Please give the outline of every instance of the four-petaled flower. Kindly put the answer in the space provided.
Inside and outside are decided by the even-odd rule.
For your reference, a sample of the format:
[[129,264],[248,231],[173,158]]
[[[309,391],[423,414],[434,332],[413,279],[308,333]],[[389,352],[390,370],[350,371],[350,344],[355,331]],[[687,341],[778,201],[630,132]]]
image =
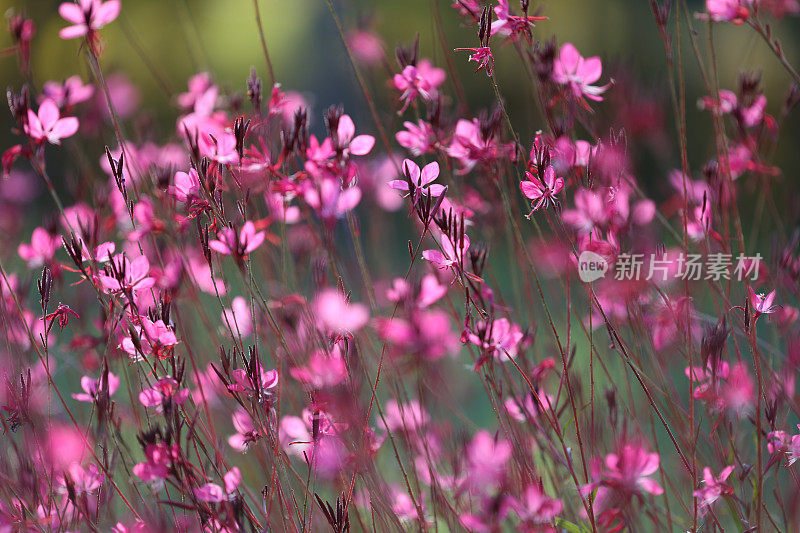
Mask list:
[[445,81],[446,75],[444,70],[433,66],[429,60],[423,59],[416,65],[407,65],[401,73],[394,75],[393,81],[396,88],[402,92],[401,99],[404,103],[400,113],[403,113],[412,102],[419,96],[423,99],[429,101],[434,100],[437,95],[437,88]]
[[408,180],[393,180],[388,183],[388,187],[398,190],[405,191],[411,194],[410,187],[411,183],[413,186],[413,201],[415,205],[422,195],[429,195],[437,197],[444,193],[446,187],[439,184],[431,184],[439,176],[439,166],[437,162],[432,162],[426,165],[420,170],[419,166],[409,159],[405,159],[403,163],[403,170]]
[[733,490],[731,486],[725,483],[735,467],[731,465],[723,469],[718,476],[714,476],[712,470],[708,467],[703,468],[703,480],[704,486],[698,490],[694,491],[694,495],[699,501],[701,512],[703,514],[721,497],[733,494]]
[[142,404],[147,407],[155,407],[158,411],[162,411],[165,404],[170,403],[176,405],[183,403],[189,396],[189,389],[186,388],[180,389],[178,381],[171,377],[165,377],[157,382],[153,388],[143,390],[139,395],[139,399]]
[[520,183],[520,188],[522,192],[527,198],[532,200],[532,210],[526,216],[529,220],[533,213],[543,207],[557,204],[556,196],[561,192],[564,186],[564,178],[556,178],[555,169],[547,166],[542,179],[530,172],[526,171],[526,176],[528,179]]
[[109,371],[106,377],[95,379],[85,375],[81,379],[81,387],[84,393],[73,393],[72,396],[77,401],[92,403],[98,397],[101,390],[108,392],[108,396],[113,395],[117,389],[120,383],[120,378]]
[[767,314],[773,314],[779,307],[773,304],[776,296],[776,291],[774,290],[767,294],[757,293],[750,287],[748,287],[749,301],[756,315]]
[[226,255],[232,255],[242,258],[259,247],[264,241],[266,237],[266,233],[262,231],[257,233],[253,222],[249,221],[242,226],[238,236],[234,228],[224,228],[218,234],[218,239],[209,242],[209,247],[219,253]]
[[121,8],[120,0],[110,0],[106,2],[99,0],[79,0],[78,3],[65,2],[60,5],[58,10],[61,17],[73,24],[60,30],[59,35],[62,39],[72,39],[87,36],[93,47],[97,44],[96,31],[118,18]]
[[557,84],[568,85],[575,98],[580,100],[584,96],[592,100],[599,101],[604,99],[600,96],[610,87],[611,83],[604,86],[591,85],[598,80],[602,73],[602,64],[600,58],[596,56],[587,58],[582,57],[575,46],[568,42],[563,44],[553,66],[553,79]]
[[61,139],[67,138],[75,134],[79,127],[79,120],[74,117],[68,117],[60,118],[60,114],[57,104],[51,99],[46,99],[41,104],[37,114],[28,108],[27,117],[27,124],[24,125],[24,132],[33,140],[38,144],[46,141],[55,145],[60,145]]

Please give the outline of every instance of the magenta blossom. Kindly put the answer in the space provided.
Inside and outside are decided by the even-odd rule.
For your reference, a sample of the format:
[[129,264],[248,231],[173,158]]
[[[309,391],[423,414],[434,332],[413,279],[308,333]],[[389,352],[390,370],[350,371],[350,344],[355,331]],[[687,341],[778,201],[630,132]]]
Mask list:
[[622,446],[618,453],[611,453],[606,456],[604,462],[597,459],[592,462],[592,476],[595,482],[582,486],[580,491],[583,496],[587,495],[596,490],[594,502],[594,512],[598,515],[614,515],[617,506],[629,501],[632,497],[646,493],[654,495],[661,495],[665,490],[654,480],[649,477],[657,472],[660,464],[660,458],[658,454],[649,452],[641,446],[627,444]]
[[466,254],[470,244],[469,236],[464,235],[458,249],[447,235],[442,234],[441,239],[441,251],[434,249],[423,251],[423,258],[435,264],[438,268],[443,270],[452,267],[460,267],[462,261],[466,259]]
[[584,96],[592,100],[599,101],[604,99],[600,96],[610,87],[610,83],[604,86],[591,85],[600,78],[602,71],[602,64],[600,58],[595,56],[587,58],[582,57],[573,44],[567,42],[563,44],[553,66],[553,79],[557,84],[568,85],[574,97],[580,99]]
[[545,493],[541,485],[529,485],[520,499],[514,501],[512,505],[515,510],[522,521],[535,525],[545,524],[549,523],[563,511],[563,504],[560,499],[551,498]]
[[434,151],[434,146],[436,142],[436,138],[435,133],[431,124],[420,119],[416,124],[406,120],[402,125],[407,129],[397,132],[395,136],[398,143],[409,151],[412,155],[417,156]]
[[747,21],[750,15],[750,11],[742,0],[706,0],[707,18],[715,22],[731,22],[736,25],[740,25]]
[[492,77],[494,65],[494,59],[490,46],[485,46],[477,48],[456,48],[455,51],[466,51],[471,52],[469,59],[470,62],[475,61],[478,65],[478,66],[475,72],[485,69],[486,75]]
[[90,84],[84,85],[80,77],[75,75],[68,78],[62,83],[54,81],[45,82],[42,89],[43,94],[40,102],[50,99],[54,101],[59,108],[71,107],[88,100],[94,95],[94,87]]
[[346,156],[353,155],[360,156],[367,155],[372,149],[375,143],[374,137],[370,135],[355,135],[355,126],[349,115],[344,114],[339,119],[336,138],[337,144],[337,148]]
[[435,100],[437,93],[437,88],[444,82],[446,75],[444,70],[433,66],[429,60],[423,59],[415,65],[408,65],[403,69],[402,73],[395,74],[393,79],[395,87],[402,92],[401,99],[404,103],[400,113],[404,112],[411,103],[413,103],[418,96],[427,101]]
[[470,342],[480,347],[486,357],[494,357],[501,361],[506,361],[510,358],[516,357],[518,346],[524,336],[519,326],[511,322],[506,318],[500,318],[494,320],[488,325],[482,322],[478,324],[477,328],[480,334],[470,333],[468,336]]
[[47,314],[41,319],[45,321],[50,321],[50,325],[48,327],[48,331],[51,329],[54,322],[58,323],[60,329],[64,329],[69,323],[71,317],[80,318],[79,314],[73,310],[66,304],[59,304],[54,312]]
[[526,171],[527,180],[520,183],[520,188],[522,192],[527,198],[532,200],[532,211],[525,217],[529,219],[533,213],[543,207],[554,206],[558,201],[556,197],[563,189],[564,185],[564,178],[556,178],[555,169],[549,165],[545,170],[543,180],[530,172]]
[[96,492],[102,484],[105,478],[96,464],[92,463],[85,469],[77,462],[72,462],[67,469],[67,470],[59,480],[59,491],[67,494],[67,490],[68,481],[77,494],[88,494]]
[[58,10],[61,17],[73,24],[60,30],[59,35],[62,39],[72,39],[87,36],[91,37],[95,32],[116,19],[120,13],[121,7],[119,0],[110,0],[106,2],[99,0],[79,0],[77,4],[72,2],[65,2],[60,5]]
[[222,315],[223,325],[231,330],[235,336],[247,337],[253,333],[253,322],[249,306],[247,300],[242,297],[236,297],[232,300],[230,309],[227,308],[223,310]]
[[228,386],[229,391],[245,394],[250,397],[262,398],[270,394],[272,390],[276,388],[278,383],[279,377],[278,371],[274,369],[266,372],[256,361],[258,376],[260,377],[254,379],[248,371],[244,369],[237,369],[233,370],[232,375],[234,383]]
[[542,20],[546,20],[547,17],[528,16],[517,16],[511,14],[510,9],[509,0],[498,0],[498,5],[494,7],[494,11],[498,18],[491,25],[491,35],[498,34],[515,38],[518,34],[523,34],[530,39],[530,30],[534,23]]
[[366,305],[349,302],[337,289],[326,289],[316,296],[313,306],[317,320],[323,329],[339,335],[353,333],[361,329],[369,321],[369,310]]
[[139,394],[139,399],[142,404],[147,407],[154,407],[159,411],[163,410],[164,406],[169,403],[176,405],[182,404],[189,396],[189,389],[185,388],[181,389],[178,381],[171,377],[165,377],[157,382],[155,386],[150,389],[146,389]]
[[67,138],[75,134],[79,127],[79,122],[77,118],[73,117],[60,118],[60,113],[58,107],[54,101],[50,99],[46,99],[41,104],[37,114],[28,108],[27,121],[23,128],[26,134],[33,140],[38,143],[46,141],[55,145],[60,145],[61,139]]
[[756,316],[764,314],[771,314],[777,312],[778,306],[773,304],[776,296],[776,289],[765,295],[762,293],[755,293],[752,287],[748,287],[749,302]]
[[703,514],[718,500],[722,497],[733,494],[733,490],[731,486],[726,483],[726,481],[735,468],[734,466],[728,466],[720,472],[719,476],[715,476],[709,467],[704,467],[703,472],[703,481],[704,485],[699,489],[694,491],[694,495],[699,501],[701,512]]
[[429,195],[437,197],[445,192],[446,186],[431,183],[439,177],[439,166],[437,162],[432,162],[426,165],[420,170],[419,165],[408,159],[403,160],[403,172],[407,176],[408,180],[393,180],[388,183],[389,187],[397,190],[409,192],[410,187],[409,180],[414,187],[414,204],[418,201],[422,195]]
[[73,393],[72,396],[77,401],[92,403],[103,391],[107,391],[109,396],[113,395],[117,389],[120,383],[120,378],[108,371],[107,378],[103,377],[96,379],[86,376],[81,377],[81,387],[84,393]]
[[19,245],[18,249],[18,253],[21,258],[26,261],[29,268],[33,269],[38,268],[51,261],[61,243],[60,237],[52,234],[44,228],[38,227],[33,230],[30,244],[24,243]]
[[180,449],[177,443],[168,446],[162,442],[158,444],[148,444],[145,448],[146,461],[134,465],[132,470],[135,475],[145,482],[151,483],[157,487],[163,486],[163,481],[169,474],[173,461],[177,460],[180,456]]
[[218,239],[209,241],[209,247],[213,250],[221,254],[228,255],[233,255],[237,257],[243,257],[255,250],[263,243],[266,237],[266,233],[262,231],[257,233],[253,222],[247,220],[242,227],[237,236],[235,229],[231,228],[224,228],[218,234]]
[[329,355],[320,350],[314,352],[309,358],[308,366],[302,367],[295,367],[290,369],[291,376],[308,387],[314,389],[319,389],[338,385],[346,380],[348,376],[348,369],[345,361],[337,344]]
[[241,472],[238,467],[234,467],[223,476],[224,489],[217,484],[209,483],[194,489],[195,496],[199,501],[218,503],[232,498],[240,483],[242,478]]
[[188,173],[184,172],[177,172],[174,177],[174,184],[167,189],[168,193],[177,200],[183,202],[191,202],[194,198],[199,198],[200,190],[200,182],[198,174],[193,167]]
[[229,445],[236,450],[243,453],[246,452],[250,445],[262,438],[262,435],[256,430],[252,419],[248,413],[243,408],[239,407],[232,415],[232,420],[236,433],[232,435],[228,438]]
[[385,423],[385,428],[389,431],[407,434],[411,436],[420,431],[430,423],[430,416],[423,406],[416,399],[412,399],[407,402],[402,404],[394,400],[389,400],[384,408],[383,418],[380,423]]
[[150,267],[149,262],[146,256],[142,255],[131,261],[123,254],[116,254],[111,259],[111,265],[104,271],[97,275],[103,288],[108,292],[138,291],[149,289],[155,285],[155,279],[149,276]]
[[137,361],[141,360],[142,355],[153,355],[160,359],[168,358],[173,352],[174,346],[179,343],[172,327],[164,323],[162,319],[154,321],[147,317],[140,317],[140,325],[133,327],[133,331],[138,337],[125,337],[121,342],[120,347],[129,354],[133,361]]

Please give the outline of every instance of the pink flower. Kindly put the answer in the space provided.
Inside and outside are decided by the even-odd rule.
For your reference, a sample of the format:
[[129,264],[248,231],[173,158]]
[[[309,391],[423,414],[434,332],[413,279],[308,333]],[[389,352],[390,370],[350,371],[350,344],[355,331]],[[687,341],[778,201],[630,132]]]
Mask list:
[[764,120],[767,101],[766,97],[762,94],[757,96],[749,107],[739,107],[739,114],[745,127],[753,127],[758,125]]
[[253,322],[249,306],[247,300],[242,297],[235,297],[231,303],[232,308],[223,310],[222,315],[223,326],[230,329],[235,336],[247,337],[253,333]]
[[157,444],[149,444],[145,446],[145,451],[146,461],[134,465],[132,472],[144,482],[153,482],[157,485],[163,484],[163,480],[168,476],[172,462],[180,457],[180,449],[178,444],[173,444],[169,447],[163,443]]
[[[327,447],[329,452],[333,452],[337,445],[342,445],[336,435],[344,427],[334,422],[325,411],[313,412],[304,409],[301,417],[293,416],[285,416],[281,418],[279,429],[279,439],[282,446],[287,453],[302,458],[308,457],[316,463],[317,458],[315,457],[322,447]],[[335,463],[336,457],[330,457]]]
[[[279,374],[277,370],[264,370],[256,360],[257,369],[250,372],[244,369],[237,369],[233,370],[232,375],[234,383],[228,386],[228,391],[242,393],[252,398],[262,399],[271,394],[271,391],[277,387],[279,379]],[[258,379],[252,376],[256,371],[258,375]]]
[[524,33],[526,37],[530,37],[530,29],[536,21],[546,20],[546,17],[523,16],[517,16],[510,14],[509,0],[498,0],[498,5],[494,7],[494,11],[498,19],[491,24],[491,35],[498,33],[505,36],[516,37],[519,33]]
[[549,498],[541,486],[533,484],[527,487],[524,493],[520,499],[513,502],[513,506],[521,520],[533,524],[544,524],[549,523],[558,515],[563,511],[563,505],[560,499]]
[[347,39],[350,47],[355,57],[366,64],[371,65],[378,64],[384,58],[383,44],[380,38],[371,32],[364,30],[357,30],[349,33]]
[[172,353],[174,348],[179,342],[171,326],[168,325],[161,319],[154,321],[147,317],[139,317],[140,325],[132,327],[138,338],[129,337],[125,337],[119,346],[130,355],[133,361],[137,361],[141,359],[142,355],[153,355],[160,359],[168,358]]
[[342,187],[339,180],[323,178],[316,185],[309,185],[304,191],[303,196],[305,200],[317,213],[320,218],[331,224],[353,209],[359,204],[362,194],[359,186]]
[[411,103],[413,103],[418,96],[427,101],[434,100],[437,95],[437,88],[445,81],[446,75],[444,70],[433,66],[429,60],[423,59],[415,65],[407,65],[400,74],[395,74],[393,79],[395,87],[402,92],[401,99],[404,103],[400,113],[404,112]]
[[516,357],[517,353],[517,348],[524,335],[518,325],[511,322],[506,318],[494,319],[489,325],[481,321],[477,326],[477,329],[481,334],[469,333],[469,341],[480,347],[483,353],[486,357],[494,357],[501,361]]
[[431,153],[434,149],[434,143],[436,142],[435,133],[431,125],[423,120],[420,120],[415,124],[406,120],[402,125],[407,129],[396,133],[395,137],[399,144],[411,152],[412,155],[417,156],[426,153]]
[[[784,431],[780,430],[768,433],[768,450],[772,453],[786,453],[788,466],[793,465],[796,461],[800,460],[800,434],[795,435],[791,435]],[[800,430],[800,424],[797,429]]]
[[461,261],[466,259],[466,254],[470,245],[470,241],[467,235],[463,235],[463,240],[457,251],[456,248],[447,235],[442,234],[441,239],[441,245],[442,251],[434,249],[423,251],[423,258],[435,264],[438,268],[443,270],[452,267],[460,268]]
[[192,76],[188,82],[188,91],[179,95],[177,100],[179,105],[185,109],[190,109],[194,108],[196,101],[201,98],[212,85],[210,73],[206,72],[201,72]]
[[476,118],[471,120],[459,119],[456,126],[450,145],[446,149],[448,155],[458,160],[462,167],[460,172],[465,174],[471,170],[476,164],[491,165],[499,159],[514,156],[514,143],[501,144],[493,134],[486,135],[481,125],[481,121]]
[[357,303],[350,303],[337,289],[326,289],[317,295],[313,303],[313,309],[318,323],[323,329],[340,335],[355,332],[361,329],[369,320],[369,309],[365,305]]
[[77,312],[73,311],[67,304],[59,304],[54,312],[47,314],[41,319],[44,321],[50,321],[50,324],[47,329],[51,329],[53,322],[57,321],[60,329],[64,329],[69,323],[70,317],[80,318]]
[[92,403],[103,391],[107,391],[109,396],[113,395],[117,389],[120,383],[120,378],[108,371],[107,377],[96,379],[84,375],[81,379],[81,387],[84,392],[72,394],[72,397],[78,401]]
[[584,96],[595,101],[603,101],[601,95],[609,88],[610,84],[601,87],[590,85],[600,78],[602,71],[602,66],[600,58],[596,56],[588,58],[583,58],[573,44],[567,42],[563,44],[553,66],[553,80],[557,83],[569,86],[575,98],[579,99]]
[[436,276],[433,274],[424,275],[420,285],[420,289],[417,301],[417,305],[421,308],[426,308],[428,307],[440,299],[447,293],[448,287],[440,283]]
[[174,185],[167,188],[169,194],[179,201],[184,202],[189,202],[193,199],[199,197],[200,187],[200,183],[198,173],[193,167],[188,173],[184,172],[177,172],[174,177]]
[[218,239],[209,241],[209,247],[219,253],[226,255],[233,255],[237,257],[243,257],[255,250],[263,243],[266,237],[266,232],[257,232],[253,222],[247,220],[242,227],[237,237],[235,229],[231,228],[224,228],[218,234]]
[[739,0],[706,0],[706,10],[711,21],[718,22],[731,22],[736,25],[741,25],[748,19],[750,14],[748,8]]
[[43,95],[40,103],[47,99],[53,100],[59,108],[71,107],[88,100],[93,96],[95,87],[90,84],[84,85],[80,77],[75,75],[68,78],[62,83],[54,81],[49,81],[44,83],[42,90]]
[[238,407],[232,416],[233,423],[236,433],[232,435],[228,438],[228,442],[231,447],[240,452],[245,452],[251,444],[257,441],[261,438],[261,434],[255,429],[252,418],[242,407]]
[[619,452],[606,455],[604,461],[595,460],[592,465],[592,476],[596,481],[581,488],[581,494],[586,495],[597,489],[594,501],[594,511],[599,515],[609,512],[613,512],[615,506],[627,501],[636,495],[640,495],[644,492],[655,495],[662,495],[664,490],[658,483],[649,477],[658,471],[660,460],[659,454],[647,452],[643,447],[629,444],[623,446]]
[[510,442],[496,439],[487,431],[482,430],[475,434],[467,450],[468,474],[468,480],[471,486],[482,491],[487,490],[487,487],[495,486],[504,478],[506,470],[506,465],[512,454],[512,446]]
[[[394,486],[391,492],[392,501],[391,509],[401,523],[411,522],[419,519],[419,512],[414,504],[414,500],[410,497],[408,493]],[[420,511],[424,512],[423,504],[421,500],[422,496],[420,494],[416,499],[420,507]]]
[[51,261],[60,245],[61,241],[60,237],[52,234],[43,228],[38,227],[33,230],[30,244],[20,244],[18,248],[18,253],[21,258],[26,261],[29,268],[33,269],[38,268]]
[[765,295],[762,293],[755,293],[752,287],[748,287],[749,302],[756,316],[763,314],[770,314],[775,313],[779,307],[773,304],[776,296],[776,289]]
[[384,408],[384,416],[381,423],[385,422],[386,429],[393,432],[402,433],[412,436],[423,429],[430,421],[430,416],[417,399],[412,399],[402,405],[395,400],[389,400]]
[[345,381],[349,375],[346,363],[340,352],[337,344],[333,351],[329,354],[319,350],[315,351],[309,358],[308,366],[304,367],[295,367],[290,369],[290,373],[292,377],[300,382],[309,386],[314,389],[319,389],[329,387],[333,387]]
[[67,138],[75,134],[79,127],[79,122],[77,118],[73,117],[60,118],[60,113],[58,107],[54,101],[50,99],[46,99],[41,104],[37,114],[28,108],[27,122],[24,126],[25,133],[38,143],[45,141],[55,145],[60,145],[61,139]]
[[721,405],[728,409],[729,412],[738,417],[742,417],[752,411],[756,396],[756,385],[746,365],[742,363],[738,363],[732,366],[728,379],[722,385],[720,389],[720,395]]
[[103,288],[108,292],[119,292],[128,290],[137,291],[148,289],[155,285],[155,279],[149,276],[150,267],[149,262],[146,256],[142,255],[131,261],[123,254],[117,254],[111,258],[111,266],[107,267],[104,272],[97,274]]
[[472,53],[469,57],[469,61],[475,61],[478,65],[476,73],[482,69],[485,69],[487,76],[492,76],[494,65],[494,59],[490,46],[483,46],[478,48],[456,48],[455,51],[468,51]]
[[361,135],[355,136],[355,126],[349,115],[344,114],[339,119],[336,138],[337,144],[337,148],[347,157],[351,155],[361,156],[366,155],[371,151],[375,143],[374,137],[370,135]]
[[239,485],[242,477],[241,472],[237,467],[234,467],[223,476],[224,489],[218,485],[212,483],[208,483],[198,488],[193,489],[196,498],[201,501],[217,503],[224,501],[232,497]]
[[543,181],[530,172],[526,171],[527,180],[520,183],[520,188],[523,194],[528,198],[532,200],[532,211],[525,217],[529,219],[532,213],[543,207],[555,206],[557,202],[556,196],[564,189],[564,178],[556,178],[555,169],[550,166],[545,169]]
[[67,493],[67,479],[69,479],[77,494],[89,494],[98,490],[102,484],[105,478],[96,464],[92,463],[85,469],[81,466],[79,462],[72,462],[65,473],[59,480],[59,491]]
[[300,208],[297,206],[290,206],[291,196],[287,197],[282,194],[276,193],[265,193],[264,198],[272,219],[276,222],[287,224],[293,224],[300,221],[302,217]]
[[163,410],[164,405],[170,403],[176,405],[182,404],[189,396],[189,389],[185,388],[181,389],[178,381],[171,377],[165,377],[157,382],[155,386],[150,389],[146,389],[139,394],[139,399],[142,404],[147,407],[154,407],[159,411]]
[[234,134],[227,131],[217,133],[214,137],[207,133],[201,138],[204,151],[212,160],[224,165],[233,165],[239,163],[239,156],[236,146],[237,141]]
[[735,468],[734,466],[728,466],[720,472],[719,476],[714,476],[712,470],[708,467],[704,467],[703,472],[703,480],[704,486],[694,492],[694,496],[699,499],[699,503],[703,514],[721,497],[733,494],[733,488],[725,482]]
[[117,18],[120,12],[121,6],[119,0],[110,0],[106,2],[99,0],[79,0],[77,4],[72,2],[64,2],[59,7],[59,14],[67,21],[73,24],[60,30],[59,35],[62,39],[71,39],[85,36],[100,29]]
[[432,162],[426,165],[420,170],[417,164],[407,158],[403,162],[403,172],[407,176],[408,180],[393,180],[388,183],[389,187],[394,189],[409,192],[409,180],[414,187],[414,204],[418,201],[422,195],[429,195],[437,197],[444,193],[446,187],[439,184],[431,184],[439,176],[439,166],[437,162]]
[[526,394],[523,399],[509,398],[503,403],[510,417],[520,422],[524,422],[537,419],[540,413],[550,410],[554,402],[554,398],[550,395],[546,393],[544,389],[540,388],[537,392],[537,397],[530,393]]
[[733,112],[736,108],[738,104],[738,99],[735,93],[731,91],[723,89],[718,92],[718,98],[714,100],[713,96],[705,96],[701,98],[698,104],[701,109],[709,110],[717,114],[725,114]]

